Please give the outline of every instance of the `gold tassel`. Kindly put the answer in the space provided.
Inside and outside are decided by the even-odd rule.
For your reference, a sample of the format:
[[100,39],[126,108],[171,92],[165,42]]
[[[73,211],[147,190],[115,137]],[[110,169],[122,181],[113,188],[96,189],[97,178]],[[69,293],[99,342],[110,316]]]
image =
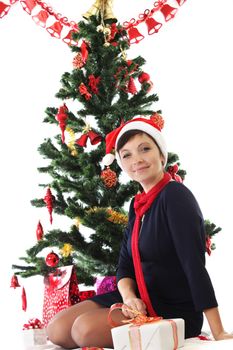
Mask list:
[[97,16],[100,12],[102,18],[105,20],[112,20],[117,21],[116,17],[114,15],[112,10],[113,4],[113,0],[96,0],[94,3],[87,12],[83,14],[83,17],[88,20],[91,16]]

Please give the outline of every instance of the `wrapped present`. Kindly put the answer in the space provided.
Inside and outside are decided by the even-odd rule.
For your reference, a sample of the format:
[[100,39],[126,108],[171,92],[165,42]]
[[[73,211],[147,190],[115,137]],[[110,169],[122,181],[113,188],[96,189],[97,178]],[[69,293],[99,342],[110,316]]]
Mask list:
[[25,347],[31,347],[37,345],[43,345],[47,343],[47,337],[46,330],[40,320],[36,318],[32,319],[31,318],[28,322],[23,325],[23,338]]
[[95,286],[96,294],[98,295],[113,291],[117,289],[116,276],[99,276],[101,277],[97,277],[95,283],[94,288]]
[[58,268],[55,272],[44,278],[45,289],[44,291],[43,314],[43,323],[47,326],[48,322],[53,318],[55,314],[64,309],[79,302],[80,300],[78,284],[76,273],[73,265]]
[[[128,324],[116,327],[111,330],[112,334],[114,349],[118,350],[172,350],[180,348],[184,346],[184,319],[174,319],[166,320],[159,317],[149,317],[140,314],[140,316],[128,321],[130,322]],[[114,310],[114,305],[110,308]]]

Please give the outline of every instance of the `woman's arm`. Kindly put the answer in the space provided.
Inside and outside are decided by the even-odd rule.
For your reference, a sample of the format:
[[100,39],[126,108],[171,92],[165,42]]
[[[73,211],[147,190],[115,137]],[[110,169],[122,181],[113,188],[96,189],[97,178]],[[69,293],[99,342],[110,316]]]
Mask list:
[[118,283],[118,289],[122,297],[124,305],[122,309],[124,316],[132,318],[136,315],[132,313],[127,310],[127,306],[141,313],[146,314],[146,306],[142,300],[137,297],[136,292],[136,284],[135,280],[131,278],[126,277],[121,279],[120,279]]
[[204,310],[204,313],[208,322],[213,336],[215,340],[233,339],[233,334],[230,334],[225,331],[223,327],[221,319],[218,308],[216,307],[214,308],[212,308]]

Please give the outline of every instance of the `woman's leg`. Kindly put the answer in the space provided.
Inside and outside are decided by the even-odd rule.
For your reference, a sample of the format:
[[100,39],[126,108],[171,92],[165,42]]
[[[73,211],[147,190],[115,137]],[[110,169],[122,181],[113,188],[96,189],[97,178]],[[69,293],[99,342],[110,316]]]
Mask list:
[[52,320],[49,323],[47,327],[47,333],[50,341],[57,345],[59,345],[68,349],[76,348],[77,344],[72,338],[71,334],[71,330],[76,319],[81,315],[88,312],[92,312],[98,309],[102,309],[102,306],[90,300],[85,301],[81,302],[70,307],[56,314]]
[[[104,347],[113,348],[113,345],[111,333],[111,328],[108,321],[109,308],[97,308],[90,311],[83,313],[79,316],[75,320],[72,327],[71,334],[72,338],[76,344],[80,347]],[[120,310],[115,310],[114,315],[114,320],[117,324],[122,325],[121,321],[125,318]]]

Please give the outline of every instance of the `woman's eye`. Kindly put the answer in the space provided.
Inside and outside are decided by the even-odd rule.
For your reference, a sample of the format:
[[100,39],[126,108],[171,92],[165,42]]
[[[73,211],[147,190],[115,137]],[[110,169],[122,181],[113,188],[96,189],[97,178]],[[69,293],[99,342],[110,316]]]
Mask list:
[[122,158],[124,159],[129,157],[131,155],[127,153],[126,153],[124,154],[123,154]]
[[143,147],[142,150],[144,152],[146,152],[150,150],[150,147],[146,146],[147,147]]

